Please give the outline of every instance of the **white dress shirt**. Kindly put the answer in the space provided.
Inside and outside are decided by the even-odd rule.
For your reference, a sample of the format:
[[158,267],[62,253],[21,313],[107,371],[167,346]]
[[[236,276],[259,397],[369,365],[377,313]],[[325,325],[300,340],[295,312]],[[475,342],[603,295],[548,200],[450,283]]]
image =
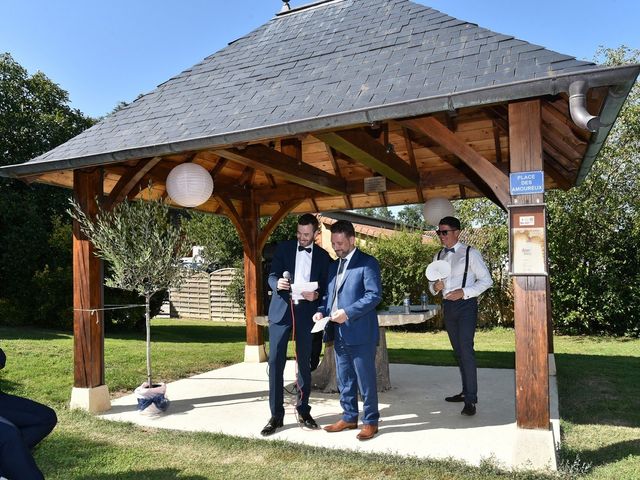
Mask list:
[[[479,251],[471,246],[469,253],[469,263],[467,273],[466,285],[463,289],[464,294],[463,299],[467,299],[476,297],[492,286],[493,282],[489,271]],[[453,246],[455,252],[444,252],[444,248],[439,251],[441,260],[447,261],[451,266],[451,273],[448,278],[443,279],[444,287],[442,291],[443,297],[452,291],[462,288],[462,285],[465,269],[467,245],[459,242]],[[429,282],[429,289],[432,294],[436,294],[433,287],[435,282]],[[433,259],[433,261],[438,259],[436,254]]]
[[[304,248],[311,248],[311,252],[307,252],[306,250],[296,250],[296,259],[294,275],[293,279],[295,283],[308,282],[310,281],[310,275],[313,251],[313,243],[308,247]],[[300,247],[299,242],[296,247]]]

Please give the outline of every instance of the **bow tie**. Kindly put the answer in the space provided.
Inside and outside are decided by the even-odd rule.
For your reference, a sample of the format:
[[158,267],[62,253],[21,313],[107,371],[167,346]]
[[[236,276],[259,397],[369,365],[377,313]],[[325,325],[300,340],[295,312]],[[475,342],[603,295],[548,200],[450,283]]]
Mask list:
[[312,248],[310,247],[308,247],[298,246],[298,251],[303,251],[303,250],[307,252],[307,253],[311,253]]
[[451,253],[455,253],[455,248],[446,248],[445,246],[444,250],[445,254],[451,252]]

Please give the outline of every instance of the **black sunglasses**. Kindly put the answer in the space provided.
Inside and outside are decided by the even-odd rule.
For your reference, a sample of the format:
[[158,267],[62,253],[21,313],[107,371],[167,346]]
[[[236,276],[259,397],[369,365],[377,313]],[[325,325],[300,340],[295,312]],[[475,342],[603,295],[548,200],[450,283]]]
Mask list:
[[449,232],[452,232],[457,230],[458,229],[453,229],[451,230],[436,230],[435,233],[439,236],[447,236]]

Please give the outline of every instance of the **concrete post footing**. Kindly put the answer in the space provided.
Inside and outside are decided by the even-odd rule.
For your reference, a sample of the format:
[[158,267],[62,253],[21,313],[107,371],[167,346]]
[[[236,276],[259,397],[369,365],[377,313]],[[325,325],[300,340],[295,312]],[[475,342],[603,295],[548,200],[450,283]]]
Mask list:
[[93,413],[99,413],[107,411],[111,409],[111,405],[108,387],[105,385],[101,385],[97,387],[85,388],[73,387],[71,396],[70,409],[81,409]]
[[260,345],[245,345],[244,361],[250,363],[259,363],[267,361],[267,356],[265,347],[264,343]]

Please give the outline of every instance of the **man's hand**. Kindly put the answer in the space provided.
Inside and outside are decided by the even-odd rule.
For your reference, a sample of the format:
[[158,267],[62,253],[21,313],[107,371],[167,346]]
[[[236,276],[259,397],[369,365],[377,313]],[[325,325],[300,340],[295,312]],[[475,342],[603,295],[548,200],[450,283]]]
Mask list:
[[315,322],[317,322],[323,319],[324,317],[322,313],[321,312],[317,312],[313,315],[312,320]]
[[464,297],[464,293],[463,289],[457,289],[448,293],[445,297],[445,299],[452,301],[460,300]]
[[288,280],[284,278],[279,278],[277,284],[277,290],[290,290],[290,285],[289,280]]
[[314,301],[318,299],[319,295],[317,291],[313,291],[309,292],[305,291],[301,293],[301,294],[304,299],[308,301]]
[[438,280],[434,283],[433,287],[436,294],[443,290],[444,286],[444,282],[442,280]]
[[346,322],[348,318],[346,313],[344,309],[340,309],[336,311],[331,315],[331,321],[336,322],[334,323],[342,324]]

